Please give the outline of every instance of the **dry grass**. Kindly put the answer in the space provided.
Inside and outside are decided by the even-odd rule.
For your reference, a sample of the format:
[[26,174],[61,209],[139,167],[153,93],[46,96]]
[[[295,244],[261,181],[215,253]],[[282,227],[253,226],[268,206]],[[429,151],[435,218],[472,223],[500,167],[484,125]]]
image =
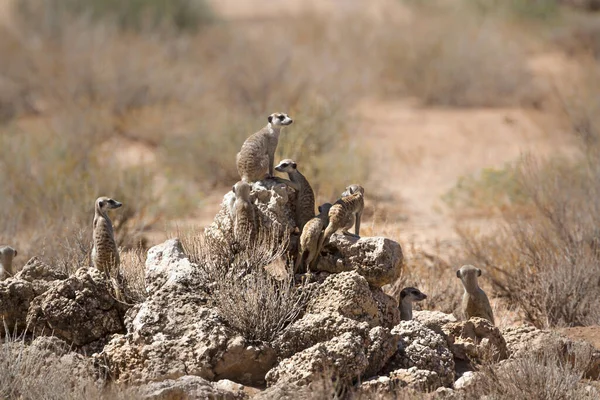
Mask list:
[[589,346],[576,346],[565,350],[551,343],[541,352],[527,354],[525,357],[508,361],[502,364],[492,364],[486,365],[481,369],[482,374],[476,379],[475,384],[467,390],[467,398],[480,398],[483,394],[490,399],[565,399],[591,399],[596,397],[592,392],[588,392],[582,379],[590,362],[592,354]]
[[102,382],[95,377],[90,363],[86,366],[87,361],[78,360],[74,357],[66,357],[60,358],[54,355],[53,345],[49,339],[45,345],[29,346],[23,338],[7,336],[5,341],[0,346],[0,397],[9,400],[25,399],[72,400],[85,398],[94,400],[107,399],[127,399],[136,398],[135,393],[123,387],[107,388],[102,388]]
[[261,230],[255,242],[247,246],[238,246],[233,237],[225,233],[223,237],[216,238],[191,232],[180,236],[184,249],[192,261],[198,264],[206,289],[224,321],[248,340],[270,342],[288,325],[300,317],[304,310],[310,294],[303,286],[295,287],[290,261],[286,263],[289,234],[268,233]]

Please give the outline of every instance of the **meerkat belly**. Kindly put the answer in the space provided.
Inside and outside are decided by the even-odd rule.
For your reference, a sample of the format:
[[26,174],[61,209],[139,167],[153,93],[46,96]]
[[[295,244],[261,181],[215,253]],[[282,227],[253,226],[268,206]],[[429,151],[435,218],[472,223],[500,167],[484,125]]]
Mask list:
[[473,317],[487,318],[486,311],[485,313],[484,305],[481,299],[474,295],[468,295],[464,302],[465,316],[467,319]]

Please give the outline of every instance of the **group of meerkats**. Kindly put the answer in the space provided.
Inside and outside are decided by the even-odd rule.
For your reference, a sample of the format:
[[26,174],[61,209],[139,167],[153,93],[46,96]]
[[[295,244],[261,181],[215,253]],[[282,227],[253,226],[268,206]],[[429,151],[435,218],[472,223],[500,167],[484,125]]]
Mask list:
[[[274,157],[282,127],[291,125],[293,121],[286,113],[273,113],[267,117],[268,122],[266,126],[246,139],[236,157],[237,169],[241,179],[233,187],[234,198],[228,207],[233,224],[233,235],[238,242],[248,242],[254,240],[260,227],[256,216],[255,207],[250,198],[253,181],[273,180],[278,184],[283,184],[295,189],[295,222],[300,234],[299,247],[294,266],[294,273],[310,272],[316,265],[322,249],[334,233],[340,231],[344,234],[359,237],[361,218],[364,207],[364,188],[357,184],[348,185],[339,199],[333,203],[324,203],[318,207],[319,214],[315,215],[315,195],[307,179],[301,174],[295,161],[290,159],[285,159],[275,166]],[[92,265],[110,278],[119,299],[121,277],[119,252],[114,235],[113,226],[108,214],[109,210],[120,208],[122,203],[107,197],[99,197],[95,202],[93,225],[93,242],[91,256]],[[484,318],[494,323],[493,313],[488,298],[478,284],[478,278],[481,274],[481,270],[466,264],[457,271],[457,277],[461,279],[465,290],[462,305],[462,311],[465,318],[478,317]],[[412,303],[424,300],[427,296],[414,287],[406,287],[400,293],[401,320],[412,320]],[[12,261],[18,252],[10,246],[0,246],[0,279],[13,275]],[[287,173],[289,180],[274,176],[275,171]],[[348,231],[354,225],[354,235]]]

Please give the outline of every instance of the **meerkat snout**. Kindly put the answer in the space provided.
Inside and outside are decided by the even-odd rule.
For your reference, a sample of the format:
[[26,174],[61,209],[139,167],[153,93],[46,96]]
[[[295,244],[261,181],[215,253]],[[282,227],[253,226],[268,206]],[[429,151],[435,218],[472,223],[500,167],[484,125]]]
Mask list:
[[116,209],[122,206],[123,205],[122,203],[110,198],[106,197],[101,197],[97,199],[97,203],[100,209],[105,210]]

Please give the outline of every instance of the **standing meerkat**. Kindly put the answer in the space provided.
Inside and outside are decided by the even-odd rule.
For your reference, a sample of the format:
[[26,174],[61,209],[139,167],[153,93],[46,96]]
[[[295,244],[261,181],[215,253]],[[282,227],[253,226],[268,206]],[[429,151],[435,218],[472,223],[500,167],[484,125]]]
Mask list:
[[427,295],[423,293],[419,290],[413,287],[405,287],[400,293],[400,307],[401,320],[406,320],[404,321],[412,320],[412,303],[421,301],[427,298]]
[[99,197],[95,202],[95,213],[93,221],[93,244],[91,256],[93,266],[110,277],[114,277],[118,274],[118,270],[120,263],[120,259],[114,235],[113,226],[111,221],[107,214],[108,210],[116,209],[122,206],[122,203],[107,197]]
[[[359,236],[361,216],[364,209],[364,188],[359,185],[350,185],[345,193],[352,193],[344,196],[336,201],[331,208],[328,215],[329,221],[324,233],[319,243],[318,252],[320,253],[323,248],[324,243],[329,240],[332,234],[341,229],[345,235]],[[352,235],[348,230],[352,222],[355,224],[355,235]]]
[[268,118],[268,124],[263,128],[246,139],[240,151],[236,156],[237,170],[243,182],[252,182],[264,179],[267,172],[269,178],[274,176],[274,157],[277,146],[280,133],[282,128],[293,123],[293,121],[287,114],[281,113],[273,113]]
[[0,281],[6,278],[14,275],[14,272],[12,268],[12,264],[13,258],[17,256],[17,250],[9,246],[0,246]]
[[488,320],[495,325],[492,309],[488,298],[484,291],[478,286],[478,277],[481,276],[481,270],[471,265],[464,265],[458,270],[456,274],[461,280],[465,290],[463,296],[461,309],[465,319],[467,320],[473,317],[480,317]]
[[301,233],[305,225],[310,219],[314,218],[315,198],[314,192],[306,178],[297,170],[297,163],[290,159],[285,159],[278,164],[274,169],[278,171],[287,173],[290,180],[280,180],[295,189],[296,193],[296,212],[295,221]]
[[231,206],[231,212],[233,223],[233,228],[234,236],[239,243],[244,237],[246,241],[252,241],[256,234],[257,228],[255,210],[253,205],[250,199],[251,185],[243,181],[239,181],[231,188],[235,196],[235,200]]
[[323,229],[327,226],[329,217],[328,216],[329,211],[332,207],[332,203],[325,203],[319,207],[319,214],[311,219],[305,224],[300,237],[299,250],[294,269],[294,273],[296,273],[314,270],[319,256],[318,247],[321,241],[323,234]]

